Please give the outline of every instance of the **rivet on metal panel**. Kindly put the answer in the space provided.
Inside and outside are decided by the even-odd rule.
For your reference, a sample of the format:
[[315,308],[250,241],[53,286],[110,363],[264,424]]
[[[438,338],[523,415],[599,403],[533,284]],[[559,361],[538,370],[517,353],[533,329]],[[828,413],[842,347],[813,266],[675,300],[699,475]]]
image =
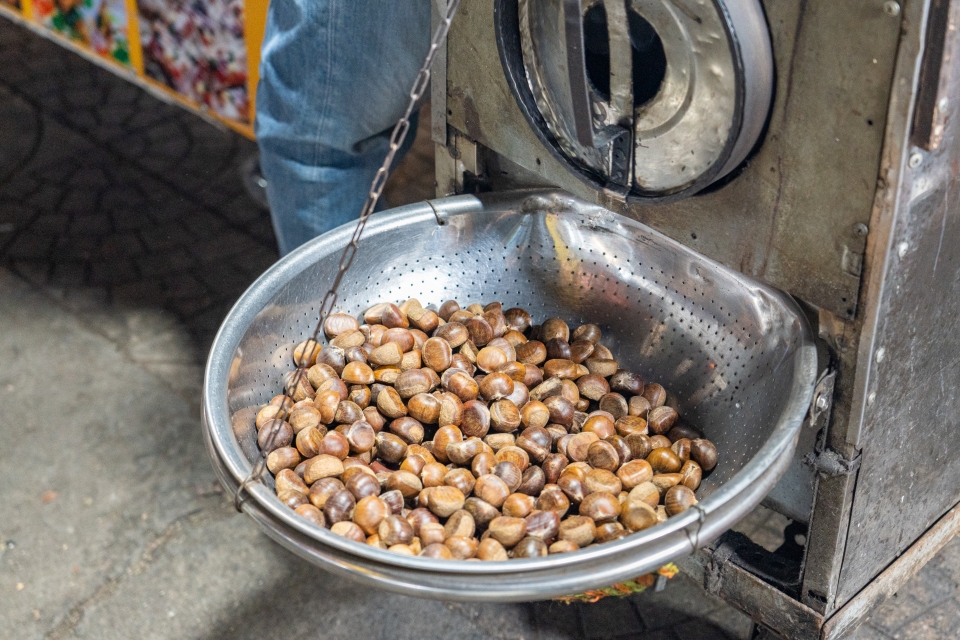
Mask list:
[[813,427],[822,415],[829,410],[832,404],[832,398],[835,384],[836,372],[826,369],[821,374],[816,384],[808,415],[808,424]]
[[870,231],[867,225],[863,223],[856,223],[853,228],[855,235],[860,236],[865,236]]
[[883,361],[885,357],[885,349],[882,347],[876,351],[875,358],[877,363],[879,363]]
[[883,6],[884,11],[889,15],[895,17],[900,15],[901,11],[901,7],[899,3],[892,0],[888,0]]
[[903,258],[906,254],[909,248],[908,242],[901,242],[898,246],[897,253],[899,258]]
[[923,162],[923,157],[921,153],[915,151],[910,157],[908,163],[910,168],[916,168]]
[[876,400],[876,395],[877,395],[875,391],[871,391],[867,398],[867,402],[868,406],[873,405]]

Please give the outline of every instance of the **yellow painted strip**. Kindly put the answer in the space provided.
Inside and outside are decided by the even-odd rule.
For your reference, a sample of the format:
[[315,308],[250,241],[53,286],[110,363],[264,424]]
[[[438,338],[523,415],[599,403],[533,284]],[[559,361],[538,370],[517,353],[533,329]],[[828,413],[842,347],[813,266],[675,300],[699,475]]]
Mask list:
[[29,20],[35,20],[35,15],[32,0],[21,0],[21,10],[24,17]]
[[144,74],[144,68],[142,47],[140,39],[139,22],[139,18],[136,0],[125,0],[125,6],[127,14],[127,25],[130,60],[131,67],[141,76]]
[[249,120],[252,126],[255,115],[256,93],[259,77],[260,51],[264,35],[267,12],[268,0],[245,0],[244,15],[244,35],[247,53],[247,67],[248,71],[247,86],[250,108]]

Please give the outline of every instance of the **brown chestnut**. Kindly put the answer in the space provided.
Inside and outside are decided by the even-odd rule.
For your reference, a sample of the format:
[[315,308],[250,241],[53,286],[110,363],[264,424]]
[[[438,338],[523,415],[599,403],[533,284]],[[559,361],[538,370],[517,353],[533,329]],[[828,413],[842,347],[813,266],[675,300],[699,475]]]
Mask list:
[[334,523],[333,523],[330,529],[333,533],[347,538],[359,543],[366,543],[366,537],[362,529],[356,524],[350,521],[339,521]]
[[619,494],[622,488],[622,483],[620,479],[610,471],[604,469],[596,468],[587,472],[584,483],[589,493],[605,492],[614,495]]
[[569,327],[565,321],[559,318],[550,318],[543,322],[540,330],[540,334],[545,341],[555,338],[561,338],[568,342],[570,338],[570,332]]
[[510,396],[514,390],[514,382],[508,375],[499,372],[495,372],[485,376],[479,384],[479,389],[480,393],[486,400],[491,401]]
[[655,473],[676,473],[681,469],[682,463],[679,457],[670,448],[655,448],[647,457],[647,462],[649,462]]
[[628,495],[627,502],[642,502],[654,508],[658,505],[661,497],[661,493],[657,486],[648,480],[640,483],[630,490]]
[[353,514],[353,521],[363,530],[366,535],[371,535],[377,532],[380,524],[383,519],[391,515],[391,511],[387,504],[378,497],[372,495],[359,499],[356,504]]
[[657,383],[650,383],[645,386],[642,396],[648,401],[651,409],[659,407],[665,404],[666,400],[666,392],[663,386]]
[[694,492],[689,488],[681,484],[678,484],[668,489],[664,497],[664,504],[667,514],[671,516],[679,514],[698,503],[697,502]]
[[536,537],[528,536],[519,541],[512,550],[511,557],[516,558],[526,558],[543,557],[548,554],[548,549],[544,541]]
[[464,506],[464,510],[471,514],[476,524],[477,529],[485,529],[490,521],[502,514],[494,507],[478,497],[473,496],[466,499]]
[[659,523],[656,509],[645,502],[637,501],[627,501],[623,506],[619,519],[625,528],[631,531],[639,531],[653,526]]
[[563,454],[557,453],[546,456],[542,462],[541,466],[546,484],[555,484],[560,475],[565,467],[569,464],[569,460]]
[[425,557],[436,559],[453,559],[453,556],[449,548],[443,544],[438,543],[434,543],[423,548],[419,555]]
[[519,493],[514,493],[509,495],[502,505],[502,512],[504,516],[519,517],[525,517],[531,513],[535,507],[536,499],[532,496]]
[[620,466],[620,457],[614,446],[607,442],[601,441],[594,442],[588,447],[587,454],[585,461],[593,467],[611,472],[616,471]]
[[331,524],[342,521],[351,520],[356,504],[356,500],[350,492],[344,489],[334,493],[327,498],[322,509],[327,522]]
[[658,435],[663,435],[670,431],[678,418],[678,414],[672,407],[666,406],[661,406],[650,409],[647,416],[648,427],[651,433]]
[[681,479],[680,483],[692,490],[696,490],[700,485],[702,477],[702,470],[699,464],[692,460],[688,460],[683,465],[680,471]]
[[644,482],[649,482],[653,476],[653,469],[649,462],[643,459],[638,459],[629,461],[618,469],[617,475],[625,488],[629,490]]
[[619,501],[615,495],[604,492],[590,493],[581,501],[579,510],[580,514],[592,518],[597,524],[615,520],[620,514],[621,510],[621,506]]
[[487,530],[490,536],[499,542],[505,547],[509,548],[514,546],[524,538],[526,534],[526,521],[522,518],[504,516],[500,516],[492,520],[489,524]]
[[487,474],[478,477],[474,489],[475,496],[496,508],[501,507],[511,492],[507,484],[499,477],[493,474]]
[[[508,433],[517,429],[521,422],[520,412],[516,405],[509,399],[503,398],[491,404],[488,412],[490,425],[496,432]],[[488,382],[485,378],[484,383]]]
[[400,516],[394,515],[390,515],[383,518],[378,524],[378,528],[377,532],[381,540],[389,546],[396,544],[408,544],[414,539],[414,530],[408,520]]
[[566,513],[570,506],[570,500],[557,484],[549,484],[544,487],[537,499],[536,507],[538,510],[551,511],[556,511],[562,518]]
[[546,482],[545,474],[541,467],[532,465],[523,471],[521,483],[516,492],[534,496],[539,495]]
[[481,541],[479,544],[476,557],[485,561],[505,561],[509,559],[507,552],[503,545],[492,536]]
[[699,464],[703,471],[708,472],[712,470],[717,464],[717,451],[715,446],[710,440],[699,438],[691,442],[690,458]]

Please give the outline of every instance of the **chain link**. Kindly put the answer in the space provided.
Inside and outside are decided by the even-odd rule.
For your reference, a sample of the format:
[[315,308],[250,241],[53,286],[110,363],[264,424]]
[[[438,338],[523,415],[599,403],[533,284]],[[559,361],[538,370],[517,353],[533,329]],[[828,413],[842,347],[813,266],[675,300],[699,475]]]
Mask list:
[[[351,265],[359,247],[359,243],[368,220],[373,213],[385,185],[397,152],[410,132],[410,119],[418,103],[429,85],[430,71],[438,51],[445,41],[460,0],[449,0],[445,13],[433,36],[430,48],[410,91],[407,108],[393,129],[387,154],[373,181],[350,241],[344,248],[335,277],[321,304],[318,321],[311,338],[317,345],[319,335],[325,320],[335,307],[338,300],[338,291],[344,275]],[[278,428],[272,428],[257,460],[250,473],[237,489],[234,502],[237,511],[241,511],[243,493],[251,483],[261,481],[266,464],[267,452],[271,450]],[[285,418],[286,405],[288,398],[292,406],[294,392],[306,373],[306,368],[298,362],[296,371],[284,388],[284,398],[276,418]]]

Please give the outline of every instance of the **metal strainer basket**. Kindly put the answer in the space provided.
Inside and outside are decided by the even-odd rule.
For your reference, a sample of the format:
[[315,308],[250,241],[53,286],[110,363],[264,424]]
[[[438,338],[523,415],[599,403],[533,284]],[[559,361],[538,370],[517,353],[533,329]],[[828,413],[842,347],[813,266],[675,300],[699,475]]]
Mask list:
[[[339,311],[357,315],[378,301],[417,298],[426,305],[454,298],[463,303],[495,301],[528,309],[537,322],[557,315],[572,324],[595,322],[603,328],[604,342],[623,366],[665,386],[685,421],[701,429],[717,446],[720,463],[701,485],[699,505],[654,527],[619,540],[568,554],[504,562],[443,561],[399,555],[344,539],[303,519],[279,501],[270,486],[254,482],[242,507],[269,536],[306,560],[332,572],[409,595],[456,600],[523,601],[541,599],[601,587],[647,573],[712,541],[757,505],[776,483],[790,462],[815,383],[816,356],[810,333],[797,306],[786,295],[723,267],[639,223],[557,192],[520,192],[446,198],[379,213],[370,220],[354,262],[341,287]],[[283,376],[292,369],[292,346],[309,337],[316,322],[318,307],[354,225],[323,235],[277,263],[249,288],[226,318],[216,338],[207,364],[203,403],[204,435],[219,478],[230,493],[247,477],[257,456],[254,421],[256,410],[281,390]]]

